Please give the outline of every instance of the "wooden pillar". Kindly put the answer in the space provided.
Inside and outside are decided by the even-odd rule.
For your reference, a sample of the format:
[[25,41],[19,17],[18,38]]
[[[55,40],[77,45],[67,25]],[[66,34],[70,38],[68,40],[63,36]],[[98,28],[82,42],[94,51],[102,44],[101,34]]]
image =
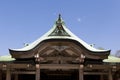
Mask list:
[[101,73],[100,78],[100,80],[103,80],[103,75]]
[[2,80],[2,71],[0,69],[0,80]]
[[40,80],[40,64],[36,64],[36,79],[34,80]]
[[108,80],[113,80],[111,69],[109,69],[108,74]]
[[84,80],[84,71],[83,68],[84,70],[84,65],[81,64],[79,68],[79,80]]
[[11,76],[10,69],[7,69],[6,74],[6,80],[11,80]]
[[15,80],[18,80],[18,74],[15,74]]

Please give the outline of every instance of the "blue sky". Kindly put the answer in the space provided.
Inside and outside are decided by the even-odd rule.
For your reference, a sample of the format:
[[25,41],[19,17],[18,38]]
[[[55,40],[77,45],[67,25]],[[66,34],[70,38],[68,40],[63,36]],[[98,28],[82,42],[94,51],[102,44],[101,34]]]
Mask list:
[[113,51],[110,53],[114,54],[117,50],[120,50],[120,0],[0,0],[0,55],[5,55],[9,54],[8,48],[12,48],[10,49],[17,48],[22,48],[24,45],[24,43],[30,43],[34,41],[40,37],[50,29],[53,25],[58,16],[59,12],[61,15],[65,22],[67,27],[75,34],[89,44],[95,44],[95,48],[102,47],[106,49],[110,49]]

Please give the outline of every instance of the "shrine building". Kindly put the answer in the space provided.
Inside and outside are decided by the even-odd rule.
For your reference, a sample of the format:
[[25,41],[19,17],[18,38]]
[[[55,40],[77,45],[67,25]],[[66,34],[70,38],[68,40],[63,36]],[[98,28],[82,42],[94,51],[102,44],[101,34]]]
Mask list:
[[24,47],[20,49],[9,49],[10,56],[0,56],[0,80],[115,80],[120,79],[120,58],[115,57],[110,55],[110,51],[112,50],[103,50],[97,49],[92,46],[88,44],[84,41],[71,32],[65,25],[64,21],[62,19],[60,14],[54,25],[48,32],[38,39],[32,43],[27,45]]

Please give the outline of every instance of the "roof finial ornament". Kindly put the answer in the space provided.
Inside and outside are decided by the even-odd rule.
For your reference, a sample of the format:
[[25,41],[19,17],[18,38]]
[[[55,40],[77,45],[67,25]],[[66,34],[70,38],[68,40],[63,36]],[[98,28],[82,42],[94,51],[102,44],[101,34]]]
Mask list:
[[58,19],[56,22],[57,25],[61,25],[63,22],[61,16],[61,14],[59,14]]
[[58,20],[61,21],[61,14],[59,14],[59,16]]

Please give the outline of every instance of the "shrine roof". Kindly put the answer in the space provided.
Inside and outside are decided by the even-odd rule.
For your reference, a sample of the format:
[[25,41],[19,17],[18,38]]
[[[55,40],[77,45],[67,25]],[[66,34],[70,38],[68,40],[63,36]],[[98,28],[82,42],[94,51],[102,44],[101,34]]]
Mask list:
[[109,57],[108,55],[108,59],[104,59],[103,62],[110,63],[120,63],[120,58],[113,56],[110,55]]
[[0,61],[3,61],[1,62],[6,61],[14,61],[15,59],[10,56],[12,55],[8,55],[4,56],[0,56]]
[[53,27],[45,34],[41,37],[32,43],[27,46],[24,47],[20,49],[11,49],[9,50],[16,51],[28,51],[32,49],[42,42],[42,41],[52,39],[67,39],[76,41],[83,45],[84,47],[90,51],[97,52],[102,52],[111,51],[109,50],[103,50],[97,49],[88,44],[84,41],[71,32],[65,25],[65,24],[60,15],[59,15],[58,19],[55,23]]

